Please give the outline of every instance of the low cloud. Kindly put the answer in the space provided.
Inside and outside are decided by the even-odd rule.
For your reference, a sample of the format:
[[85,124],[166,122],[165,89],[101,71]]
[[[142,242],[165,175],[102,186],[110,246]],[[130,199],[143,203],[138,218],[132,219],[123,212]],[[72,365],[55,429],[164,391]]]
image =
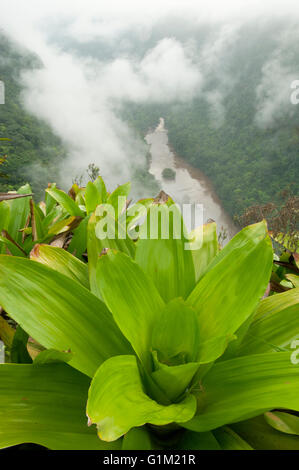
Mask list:
[[257,106],[257,112],[255,118],[257,125],[262,128],[271,127],[282,118],[292,118],[296,111],[295,107],[291,102],[291,94],[292,92],[291,85],[293,81],[299,78],[299,71],[297,65],[298,61],[296,55],[297,51],[294,45],[298,43],[299,37],[298,24],[290,25],[290,29],[280,34],[277,39],[277,46],[268,61],[263,65],[262,72],[262,78],[256,90]]
[[55,132],[63,139],[69,151],[69,158],[63,162],[62,170],[69,185],[74,176],[81,173],[92,162],[99,166],[102,173],[113,184],[129,179],[133,164],[145,165],[143,142],[138,140],[125,123],[118,118],[114,111],[115,107],[125,100],[136,102],[157,102],[184,101],[190,99],[198,92],[201,82],[201,76],[182,44],[172,38],[164,38],[139,61],[129,58],[120,58],[104,64],[92,58],[82,59],[44,45],[42,57],[43,68],[23,73],[22,80],[24,85],[23,100],[28,110],[49,123]]

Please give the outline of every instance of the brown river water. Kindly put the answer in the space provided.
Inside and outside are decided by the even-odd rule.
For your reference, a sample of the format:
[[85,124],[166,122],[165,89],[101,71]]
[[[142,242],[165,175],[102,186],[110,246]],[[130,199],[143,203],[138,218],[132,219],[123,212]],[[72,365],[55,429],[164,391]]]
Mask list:
[[[191,166],[173,152],[169,144],[167,130],[164,125],[164,119],[160,117],[160,122],[156,129],[148,133],[145,138],[150,147],[151,159],[149,172],[154,175],[164,191],[171,196],[178,205],[191,204],[195,207],[196,204],[201,204],[202,222],[206,223],[209,219],[213,219],[217,224],[218,233],[224,229],[227,233],[227,242],[237,231],[230,216],[226,213],[209,180],[200,170]],[[165,168],[170,168],[176,172],[176,176],[174,180],[164,179],[162,173]],[[190,215],[190,221],[185,219],[186,225],[191,224],[189,228],[194,228]]]

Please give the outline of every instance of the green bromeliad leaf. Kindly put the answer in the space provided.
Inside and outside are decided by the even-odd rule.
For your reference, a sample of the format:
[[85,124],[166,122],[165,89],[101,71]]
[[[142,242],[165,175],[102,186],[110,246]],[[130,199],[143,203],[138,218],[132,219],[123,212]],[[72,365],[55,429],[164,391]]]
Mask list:
[[164,303],[153,283],[144,273],[138,265],[128,256],[120,252],[116,252],[109,250],[107,254],[100,257],[97,264],[97,274],[96,272],[97,285],[104,302],[112,313],[115,321],[124,335],[129,341],[143,364],[147,370],[151,370],[151,359],[150,352],[153,327],[158,320],[161,312],[164,307]]
[[96,180],[93,183],[95,187],[96,187],[100,197],[101,203],[105,203],[107,200],[107,196],[108,196],[106,187],[104,182],[101,176],[98,176]]
[[151,399],[144,393],[135,356],[124,356],[111,358],[101,365],[94,377],[89,390],[87,406],[87,413],[90,424],[97,424],[99,436],[102,440],[109,441],[113,441],[117,439],[134,427],[142,426],[147,423],[155,425],[164,425],[174,422],[181,423],[191,419],[196,410],[196,401],[194,396],[190,395],[181,402],[177,404],[166,406],[161,405]]
[[[22,233],[19,231],[24,228],[30,213],[29,197],[25,197],[23,198],[15,199],[8,202],[10,206],[10,212],[9,221],[8,225],[7,230],[9,234],[18,244],[22,244]],[[18,190],[18,194],[31,194],[31,188],[28,184],[23,186]]]
[[299,276],[294,274],[286,274],[286,276],[285,277],[292,282],[292,283],[295,288],[299,287]]
[[238,254],[239,250],[243,248],[250,249],[257,245],[264,240],[267,233],[267,224],[265,220],[264,221],[254,224],[245,227],[234,236],[219,252],[212,260],[208,267],[207,272],[212,269],[225,258],[232,253]]
[[221,449],[226,450],[253,450],[251,446],[235,432],[231,428],[224,426],[213,431],[213,433],[220,445]]
[[298,436],[284,433],[278,431],[269,425],[266,421],[263,414],[261,416],[234,424],[230,427],[256,450],[299,450],[299,440]]
[[107,204],[108,204],[112,205],[115,210],[115,215],[116,221],[124,209],[126,204],[126,201],[129,195],[131,188],[131,183],[129,182],[118,187],[108,196],[107,200]]
[[238,356],[252,354],[269,352],[284,349],[290,349],[292,339],[297,336],[299,337],[299,289],[295,288],[283,293],[268,297],[260,302],[257,312],[242,342],[238,351]]
[[295,435],[299,436],[299,417],[289,413],[281,412],[278,411],[274,412],[269,412],[265,413],[265,418],[268,424],[275,429],[284,433]]
[[[98,288],[96,278],[96,268],[98,259],[102,252],[108,249],[114,249],[125,253],[128,255],[133,257],[135,253],[135,246],[131,238],[127,236],[125,221],[122,225],[121,221],[116,221],[114,214],[109,215],[109,211],[107,214],[103,213],[104,206],[98,206],[96,213],[91,215],[88,225],[87,232],[87,241],[88,263],[90,286],[92,292],[100,298],[102,298]],[[102,224],[103,232],[108,234],[104,239],[97,237],[98,224],[104,222],[97,214],[101,213],[106,220],[105,224],[108,223],[113,224],[115,231],[110,238],[108,233],[103,231],[107,230]]]
[[82,449],[108,449],[121,448],[121,442],[116,442],[109,445],[99,440],[93,429],[86,427],[85,405],[90,381],[87,377],[65,364],[31,365],[0,364],[0,448],[6,447],[28,442],[39,444],[51,449]]
[[18,322],[28,334],[45,347],[63,351],[70,350],[74,355],[70,364],[91,377],[101,363],[113,355],[131,353],[132,349],[119,330],[106,306],[96,297],[77,282],[39,263],[26,259],[2,255],[0,255],[0,304],[11,317]]
[[133,428],[127,433],[125,435],[123,439],[122,450],[149,450],[153,449],[149,433],[145,427],[139,427],[137,428]]
[[217,363],[210,369],[197,386],[198,411],[195,417],[189,422],[184,425],[189,429],[199,432],[211,430],[226,424],[232,423],[253,417],[275,408],[287,408],[299,411],[299,396],[298,392],[299,382],[299,366],[292,364],[289,351],[280,353],[273,353],[252,355]]
[[197,358],[198,340],[199,331],[198,330],[198,321],[197,316],[194,310],[185,304],[186,303],[180,297],[169,302],[161,312],[155,324],[152,335],[152,350],[157,351],[158,356],[160,361],[170,365],[177,365],[193,361]]
[[71,352],[67,352],[59,351],[52,349],[47,349],[42,351],[35,357],[35,358],[33,362],[34,365],[39,364],[37,365],[56,363],[67,363],[72,359],[73,355]]
[[[3,230],[7,230],[9,222],[10,214],[10,208],[9,204],[5,201],[1,201],[3,202],[0,202],[0,235]],[[3,244],[2,241],[2,237],[0,240],[0,254],[6,253],[5,252],[5,246],[6,246],[5,242],[6,240],[5,239]]]
[[85,194],[85,198],[86,210],[88,215],[94,211],[98,205],[102,203],[101,197],[98,191],[96,186],[92,183],[94,182],[89,181],[86,186]]
[[89,288],[88,269],[87,265],[63,249],[61,248],[55,247],[48,245],[40,244],[36,244],[34,248],[30,254],[30,259],[36,261],[49,267],[61,273],[78,282],[88,289]]
[[87,229],[89,220],[89,216],[86,216],[80,223],[80,225],[73,230],[73,234],[72,239],[68,247],[68,252],[69,252],[78,258],[82,260],[82,255],[86,252],[87,246]]
[[185,299],[191,291],[195,284],[195,275],[192,254],[190,250],[185,249],[185,244],[189,242],[186,237],[186,232],[181,214],[177,206],[169,199],[166,204],[159,204],[153,203],[148,209],[148,214],[145,223],[141,226],[140,233],[140,237],[137,243],[135,260],[143,270],[154,282],[162,298],[167,302],[176,297],[182,297]]
[[196,241],[200,246],[200,248],[192,250],[192,253],[195,271],[196,282],[204,275],[210,263],[219,252],[219,247],[217,234],[216,227],[216,223],[209,223],[204,225],[193,230],[190,234],[191,240],[194,236],[194,242]]
[[191,382],[198,369],[200,364],[198,363],[191,362],[174,366],[168,366],[167,364],[161,363],[158,359],[156,351],[154,351],[153,354],[154,370],[151,375],[151,376],[160,388],[165,394],[171,402],[178,401],[179,397],[183,395]]
[[[222,251],[212,262],[213,266],[198,283],[188,298],[187,303],[194,308],[198,315],[199,327],[199,343],[202,344],[206,341],[212,340],[218,337],[232,336],[253,312],[266,289],[272,269],[272,245],[267,233],[265,224],[261,223],[259,227],[259,236],[256,236],[257,227],[253,226],[252,231],[247,228],[241,239],[242,243],[236,243],[233,239],[225,248],[228,256],[222,256]],[[226,249],[232,243],[235,249]],[[224,352],[219,346],[219,356]],[[248,243],[244,242],[245,237]]]
[[74,200],[63,191],[60,190],[55,187],[51,187],[47,189],[46,188],[46,192],[61,205],[66,212],[72,216],[76,216],[83,217],[85,216],[84,212],[81,210]]
[[32,364],[32,359],[29,354],[27,348],[27,344],[29,336],[18,324],[15,334],[14,334],[10,350],[10,356],[11,362],[15,363]]
[[199,433],[191,431],[186,431],[183,436],[179,444],[179,449],[188,450],[222,450],[218,442],[212,432]]

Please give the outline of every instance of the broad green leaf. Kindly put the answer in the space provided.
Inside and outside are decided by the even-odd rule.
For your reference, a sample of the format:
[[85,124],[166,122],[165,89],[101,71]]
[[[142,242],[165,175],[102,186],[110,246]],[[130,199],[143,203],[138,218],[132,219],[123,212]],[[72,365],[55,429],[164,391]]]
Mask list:
[[[196,282],[203,276],[206,271],[209,264],[219,252],[219,247],[217,234],[216,227],[216,223],[209,223],[197,228],[190,232],[190,237],[192,241],[194,236],[194,245],[195,249],[191,251],[192,253],[195,271]],[[196,245],[200,246],[197,249],[196,246]]]
[[0,315],[0,338],[3,342],[7,348],[10,348],[12,344],[15,331],[5,319]]
[[52,363],[66,363],[70,361],[74,355],[70,352],[68,352],[58,351],[54,349],[47,349],[45,350],[40,352],[35,358],[33,362],[34,365],[40,365]]
[[160,426],[174,422],[181,423],[191,418],[194,414],[196,410],[196,401],[194,396],[190,395],[183,401],[179,403],[166,406],[161,405],[151,399],[144,393],[135,356],[124,356],[112,357],[100,366],[93,379],[89,390],[87,406],[87,414],[90,424],[97,424],[99,436],[102,440],[109,441],[113,441],[117,439],[134,427],[141,426],[148,423]]
[[[6,254],[8,253],[13,255],[14,256],[19,256],[26,257],[27,255],[23,248],[10,237],[8,233],[4,230],[2,232],[3,236],[0,236],[0,243],[4,245],[2,245],[3,251],[3,253]],[[9,251],[7,253],[6,249],[7,250]]]
[[115,216],[116,220],[117,220],[121,213],[125,208],[126,202],[130,192],[131,188],[131,183],[129,182],[118,187],[111,193],[107,199],[107,204],[111,204],[114,207],[115,211]]
[[[30,199],[28,196],[23,198],[16,199],[9,201],[10,207],[10,215],[9,222],[7,230],[9,234],[18,244],[22,244],[22,233],[19,231],[24,228],[30,213],[29,201]],[[31,193],[31,189],[28,184],[23,186],[18,190],[18,194],[27,194]]]
[[213,431],[213,433],[220,445],[221,449],[226,450],[253,450],[251,446],[243,439],[229,427],[225,426],[220,428]]
[[128,208],[126,212],[120,215],[119,220],[123,225],[126,224],[127,228],[127,232],[133,240],[138,240],[140,227],[145,219],[147,214],[147,210],[154,200],[151,198],[146,199],[142,199]]
[[299,450],[299,440],[298,436],[282,433],[276,430],[266,423],[263,415],[255,418],[231,425],[232,429],[256,450]]
[[90,181],[87,184],[85,192],[85,200],[87,215],[88,215],[96,209],[97,205],[101,204],[101,198],[99,193],[95,185]]
[[148,432],[145,427],[140,427],[136,428],[132,428],[128,433],[126,433],[123,439],[122,450],[150,450],[153,448],[151,442],[150,436]]
[[289,281],[290,280],[295,288],[299,287],[299,276],[297,275],[291,274],[287,274],[286,277]]
[[265,220],[264,221],[254,224],[245,227],[234,236],[219,252],[212,260],[208,267],[207,272],[214,268],[217,264],[221,262],[224,258],[233,253],[235,253],[236,257],[242,248],[247,249],[251,248],[259,244],[259,242],[263,241],[267,232],[267,224]]
[[291,434],[299,436],[299,417],[286,412],[275,411],[277,412],[269,412],[265,413],[265,418],[268,424],[277,430],[284,433]]
[[98,240],[95,233],[95,227],[97,222],[95,214],[92,214],[88,222],[87,231],[87,242],[88,264],[89,278],[90,288],[91,292],[98,297],[101,298],[101,295],[98,288],[96,277],[96,270],[98,258],[101,253],[100,248],[98,245]]
[[258,354],[251,356],[247,356],[223,362],[216,363],[204,377],[194,390],[197,396],[198,405],[197,414],[190,422],[183,424],[189,429],[199,432],[212,430],[226,424],[232,423],[253,417],[275,408],[283,408],[299,410],[299,396],[298,392],[299,382],[299,367],[291,363],[289,352],[283,353]]
[[123,216],[117,219],[116,214],[112,206],[107,204],[98,206],[95,213],[96,217],[96,223],[94,227],[95,233],[97,240],[98,248],[100,251],[105,248],[111,248],[128,254],[128,255],[133,257],[135,254],[135,246],[132,240],[127,234],[127,230],[125,212]]
[[[52,225],[61,220],[65,219],[65,213],[61,207],[59,206],[55,205],[53,209],[46,215],[42,222],[43,228],[46,233]],[[54,199],[55,204],[57,203]]]
[[[3,230],[7,230],[9,222],[10,212],[10,207],[8,203],[4,201],[0,203],[0,235]],[[6,253],[5,252],[5,243],[3,244],[1,240],[0,243],[0,254]]]
[[164,306],[164,303],[151,280],[146,276],[138,265],[128,256],[120,252],[114,252],[110,249],[107,254],[100,257],[97,264],[97,269],[96,273],[97,285],[104,302],[112,313],[115,321],[124,335],[130,342],[139,358],[148,371],[151,367],[151,360],[150,353],[152,333],[154,325],[157,321]]
[[152,279],[165,302],[167,302],[176,297],[181,297],[185,299],[189,294],[195,285],[195,275],[192,254],[190,250],[186,249],[186,245],[189,243],[185,236],[186,232],[180,211],[176,205],[170,200],[165,204],[159,204],[153,203],[148,209],[148,215],[140,230],[140,237],[137,243],[135,260],[147,275]]
[[32,231],[32,240],[35,242],[44,238],[45,234],[45,231],[42,223],[44,218],[42,212],[39,207],[35,205],[32,199],[29,200],[30,206],[31,225]]
[[13,337],[12,344],[10,350],[10,356],[11,362],[16,363],[31,364],[32,360],[28,352],[27,348],[27,344],[29,336],[20,326],[18,326],[15,333]]
[[191,362],[174,366],[170,366],[166,364],[160,362],[157,357],[156,350],[153,353],[154,370],[151,375],[159,387],[172,402],[176,402],[186,391],[198,369],[200,364],[198,363]]
[[212,338],[205,341],[199,341],[198,348],[198,354],[197,359],[200,364],[207,364],[212,362],[219,358],[227,348],[230,344],[234,344],[235,339],[236,341],[236,336],[231,334],[227,334],[226,336],[221,336]]
[[70,196],[68,196],[65,192],[60,190],[55,187],[51,187],[47,189],[46,188],[46,192],[59,203],[68,214],[72,216],[79,217],[84,217],[85,215],[84,213]]
[[191,431],[186,431],[183,436],[179,444],[178,448],[185,450],[222,450],[218,442],[212,432],[199,433]]
[[[254,225],[252,237],[250,229],[246,231],[247,237],[247,244],[242,242],[241,246],[231,251],[217,263],[213,260],[214,265],[198,283],[188,298],[187,303],[193,307],[198,314],[199,328],[199,344],[219,337],[232,336],[254,311],[268,284],[272,268],[272,245],[266,231],[266,227],[263,223],[263,237],[259,232],[259,237],[256,237],[256,229]],[[219,356],[225,351],[219,348]]]
[[68,232],[74,229],[78,226],[81,221],[81,217],[72,216],[65,219],[55,222],[48,230],[47,236],[46,238],[50,239],[55,235]]
[[276,351],[282,348],[289,349],[293,338],[299,335],[299,288],[268,297],[260,302],[257,312],[240,346],[238,356]]
[[89,287],[88,270],[88,266],[77,258],[61,248],[50,246],[51,245],[36,244],[34,248],[30,254],[30,259],[34,260],[51,268],[78,282],[88,289]]
[[[46,212],[46,216],[52,211],[56,204],[56,200],[46,191],[45,192],[45,196]],[[50,189],[56,188],[56,184],[54,183],[48,185],[48,188],[52,188]]]
[[197,316],[194,310],[185,304],[185,302],[180,297],[169,302],[161,312],[154,326],[152,336],[152,350],[156,351],[160,361],[170,365],[176,365],[193,361],[197,358],[198,340],[198,323]]
[[105,203],[107,200],[107,192],[105,184],[101,176],[98,176],[98,177],[93,183],[95,187],[96,187],[99,194],[101,203]]
[[37,365],[26,365],[4,364],[0,366],[0,448],[8,447],[22,443],[36,443],[51,449],[75,450],[82,449],[107,449],[120,448],[121,443],[117,442],[108,445],[100,441],[93,429],[87,427],[86,423],[85,406],[89,384],[88,378],[65,364]]
[[[98,287],[96,279],[96,269],[97,263],[99,256],[109,248],[116,249],[117,251],[121,251],[133,257],[135,252],[135,248],[134,244],[132,240],[128,238],[122,239],[108,239],[108,238],[101,240],[96,235],[96,229],[99,219],[95,214],[92,214],[89,221],[87,229],[87,241],[88,263],[89,274],[90,288],[92,292],[100,298],[102,298],[100,293]],[[120,229],[121,232],[126,236],[125,231]],[[112,220],[113,224],[116,222],[114,218]]]
[[63,351],[70,350],[74,356],[70,364],[88,375],[92,376],[99,365],[108,358],[113,355],[130,353],[131,348],[119,330],[106,306],[86,289],[77,282],[41,264],[31,260],[1,255],[0,260],[0,303],[9,315],[17,321],[28,334],[45,347]]
[[68,251],[78,258],[82,260],[82,254],[86,252],[87,246],[87,229],[89,220],[89,216],[86,216],[80,223],[80,225],[73,230],[73,234],[71,242],[68,248]]

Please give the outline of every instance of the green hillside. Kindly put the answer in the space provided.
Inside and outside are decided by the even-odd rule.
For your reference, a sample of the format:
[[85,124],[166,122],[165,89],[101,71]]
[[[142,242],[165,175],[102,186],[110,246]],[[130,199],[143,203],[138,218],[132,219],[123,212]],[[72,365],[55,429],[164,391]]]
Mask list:
[[55,136],[47,125],[25,111],[22,105],[21,93],[22,89],[19,80],[21,71],[41,66],[39,59],[23,50],[19,49],[4,36],[0,34],[0,80],[5,83],[5,105],[0,105],[0,137],[6,137],[12,141],[0,144],[0,155],[7,155],[7,160],[0,170],[8,176],[0,179],[0,191],[16,188],[25,183],[30,182],[35,193],[40,195],[41,191],[49,181],[58,179],[57,170],[57,162],[65,156],[65,150],[59,138]]

